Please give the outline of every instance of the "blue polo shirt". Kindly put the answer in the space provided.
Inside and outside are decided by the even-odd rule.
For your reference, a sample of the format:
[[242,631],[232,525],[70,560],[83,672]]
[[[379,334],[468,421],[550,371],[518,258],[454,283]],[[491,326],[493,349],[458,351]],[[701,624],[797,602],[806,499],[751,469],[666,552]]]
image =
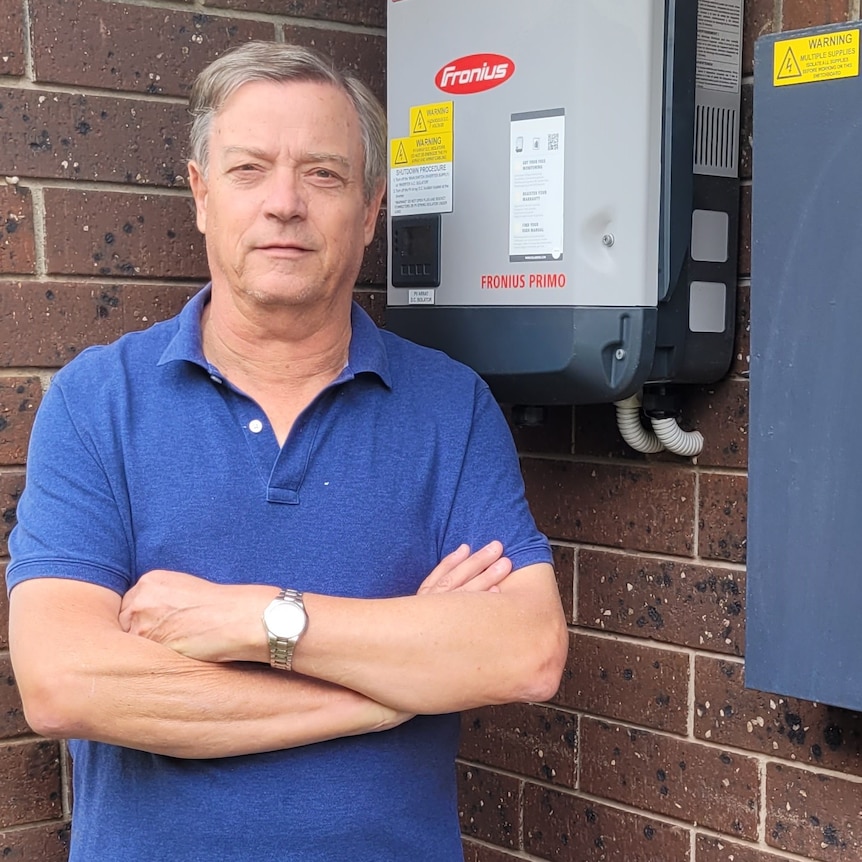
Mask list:
[[[516,568],[551,560],[550,551],[529,513],[510,432],[488,388],[473,372],[443,355],[380,330],[354,305],[348,365],[299,417],[281,449],[262,410],[207,362],[201,348],[200,314],[210,295],[206,287],[175,318],[86,351],[56,375],[39,409],[31,439],[27,478],[10,544],[9,589],[29,578],[48,576],[88,581],[124,594],[144,572],[157,568],[185,571],[224,583],[264,583],[318,593],[363,598],[411,595],[442,557],[465,541],[474,549],[498,537]],[[396,729],[265,754],[206,760],[182,760],[89,741],[73,741],[74,807],[71,862],[139,862],[165,858],[187,862],[315,862],[319,860],[442,862],[461,859],[453,761],[457,750],[458,716],[420,716]]]

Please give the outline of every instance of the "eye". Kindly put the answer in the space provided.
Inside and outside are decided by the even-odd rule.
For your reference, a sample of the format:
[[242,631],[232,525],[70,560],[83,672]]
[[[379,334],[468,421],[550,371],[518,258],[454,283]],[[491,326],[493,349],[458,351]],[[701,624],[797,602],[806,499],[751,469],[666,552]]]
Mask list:
[[341,175],[336,171],[331,168],[323,166],[316,166],[310,168],[307,175],[310,181],[318,185],[326,187],[333,187],[342,184],[344,181]]

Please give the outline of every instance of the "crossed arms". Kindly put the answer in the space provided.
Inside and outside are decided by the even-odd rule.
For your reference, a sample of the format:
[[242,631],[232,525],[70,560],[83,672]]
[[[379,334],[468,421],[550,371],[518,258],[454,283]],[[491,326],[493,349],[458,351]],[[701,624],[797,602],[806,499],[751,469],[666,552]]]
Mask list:
[[295,652],[293,674],[272,670],[260,615],[279,590],[264,585],[224,586],[188,574],[159,570],[145,574],[124,597],[94,584],[54,578],[34,579],[17,584],[10,595],[10,648],[27,718],[34,730],[46,736],[85,738],[183,758],[221,757],[294,747],[333,738],[393,728],[418,713],[443,713],[486,704],[549,699],[557,689],[569,641],[551,566],[538,563],[513,571],[498,541],[472,553],[463,545],[431,571],[415,596],[371,600],[304,594],[310,623]]

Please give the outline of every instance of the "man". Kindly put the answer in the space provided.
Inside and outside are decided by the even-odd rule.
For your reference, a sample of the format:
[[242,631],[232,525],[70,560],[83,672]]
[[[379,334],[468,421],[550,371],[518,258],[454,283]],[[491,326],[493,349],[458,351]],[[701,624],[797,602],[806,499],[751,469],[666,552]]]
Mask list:
[[193,90],[191,185],[213,281],[175,319],[84,353],[56,376],[36,419],[9,569],[11,650],[28,720],[40,734],[71,738],[75,780],[71,860],[93,862],[256,860],[461,860],[453,770],[459,709],[483,704],[548,699],[558,684],[568,642],[546,543],[528,514],[511,439],[487,387],[462,365],[378,330],[350,298],[364,249],[371,240],[385,185],[387,139],[383,112],[362,84],[336,73],[315,53],[287,45],[252,43],[223,56],[202,73]]

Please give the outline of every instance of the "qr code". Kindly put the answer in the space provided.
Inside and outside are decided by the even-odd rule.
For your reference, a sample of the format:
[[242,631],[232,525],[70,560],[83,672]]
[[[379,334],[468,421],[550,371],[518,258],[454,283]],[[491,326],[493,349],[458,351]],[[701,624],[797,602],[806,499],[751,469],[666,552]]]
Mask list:
[[548,151],[559,150],[559,133],[550,133],[548,136]]

